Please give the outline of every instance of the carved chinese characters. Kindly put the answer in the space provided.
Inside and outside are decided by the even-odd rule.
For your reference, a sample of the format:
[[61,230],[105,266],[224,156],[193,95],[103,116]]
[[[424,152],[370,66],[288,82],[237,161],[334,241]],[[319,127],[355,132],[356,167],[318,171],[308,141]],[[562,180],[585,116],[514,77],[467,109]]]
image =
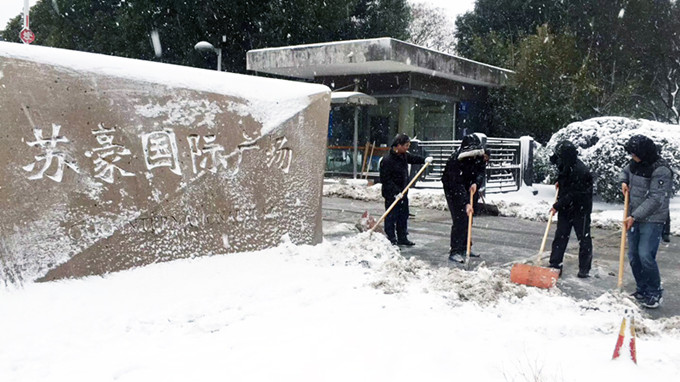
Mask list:
[[0,203],[0,282],[7,283],[99,274],[172,259],[263,249],[278,244],[284,235],[298,243],[318,243],[321,239],[321,190],[324,167],[329,95],[325,87],[39,47],[21,50],[13,44],[0,43]]

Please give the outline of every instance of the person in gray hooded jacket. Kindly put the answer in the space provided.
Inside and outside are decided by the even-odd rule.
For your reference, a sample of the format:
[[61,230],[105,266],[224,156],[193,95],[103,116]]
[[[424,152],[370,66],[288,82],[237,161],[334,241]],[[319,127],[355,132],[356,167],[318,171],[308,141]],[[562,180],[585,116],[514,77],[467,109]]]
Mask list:
[[625,226],[628,231],[628,257],[636,283],[636,291],[632,294],[645,308],[658,308],[662,302],[662,293],[660,273],[656,260],[656,256],[663,230],[669,211],[669,200],[672,195],[672,173],[667,163],[660,157],[656,146],[650,138],[642,135],[635,135],[630,138],[625,147],[626,151],[631,154],[632,160],[624,167],[619,179],[622,185],[622,192],[630,194],[630,201],[629,216],[624,220]]

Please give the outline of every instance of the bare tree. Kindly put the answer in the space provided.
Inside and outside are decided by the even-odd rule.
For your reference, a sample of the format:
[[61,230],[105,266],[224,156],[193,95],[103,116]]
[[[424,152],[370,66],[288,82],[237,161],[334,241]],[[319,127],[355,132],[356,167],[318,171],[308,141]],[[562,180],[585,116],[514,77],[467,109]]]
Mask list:
[[408,41],[414,44],[423,46],[435,50],[451,54],[455,54],[455,47],[454,26],[453,21],[446,14],[444,10],[424,3],[411,4],[411,21],[408,29],[411,36]]

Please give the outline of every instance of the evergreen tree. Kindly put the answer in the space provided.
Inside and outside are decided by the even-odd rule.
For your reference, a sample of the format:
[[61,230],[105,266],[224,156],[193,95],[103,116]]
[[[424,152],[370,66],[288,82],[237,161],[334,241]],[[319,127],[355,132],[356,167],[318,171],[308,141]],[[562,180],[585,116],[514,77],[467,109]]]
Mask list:
[[[613,0],[605,2],[593,0],[549,1],[477,0],[475,10],[457,19],[458,50],[466,57],[516,70],[517,88],[490,92],[495,111],[496,128],[513,135],[528,133],[543,138],[573,120],[604,115],[617,115],[636,118],[640,117],[667,122],[678,122],[678,84],[680,80],[678,52],[678,3],[670,0]],[[568,48],[569,56],[558,54],[548,46],[540,49],[540,40]],[[538,33],[528,29],[544,22],[552,32],[552,37],[544,38],[545,30],[538,28]],[[530,53],[539,54],[532,59]]]
[[[206,41],[222,49],[223,69],[234,72],[245,72],[245,58],[247,50],[259,48],[340,40],[390,36],[402,39],[408,38],[409,8],[405,0],[340,0],[336,1],[268,0],[263,1],[211,0],[190,3],[182,0],[40,0],[31,9],[31,25],[36,35],[35,44],[185,65],[215,68],[215,55],[204,56],[192,48],[199,41]],[[18,16],[9,23],[3,37],[8,41],[17,41],[22,19]],[[155,57],[151,36],[154,31],[159,34],[163,55]]]
[[547,141],[554,131],[554,125],[563,126],[571,122],[593,116],[594,112],[582,107],[597,96],[597,89],[580,86],[588,72],[582,63],[574,36],[563,34],[551,34],[545,24],[537,29],[537,34],[523,39],[518,48],[516,71],[513,85],[505,88],[491,91],[490,95],[493,105],[494,135],[532,135],[537,141]]

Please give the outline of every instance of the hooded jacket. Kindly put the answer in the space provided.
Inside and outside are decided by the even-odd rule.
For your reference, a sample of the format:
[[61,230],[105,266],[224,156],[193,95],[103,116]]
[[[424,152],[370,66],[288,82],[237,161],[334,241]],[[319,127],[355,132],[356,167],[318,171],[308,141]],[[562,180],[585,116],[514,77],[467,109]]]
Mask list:
[[460,148],[451,155],[447,161],[441,180],[442,181],[445,193],[450,193],[456,186],[463,186],[466,191],[473,184],[477,184],[477,190],[483,186],[485,179],[486,164],[484,160],[484,150],[480,140],[476,135],[467,135],[462,139]]
[[585,214],[590,214],[592,210],[593,178],[591,173],[587,167],[578,157],[578,152],[575,146],[569,141],[562,141],[554,148],[554,153],[550,158],[551,163],[556,165],[558,173],[557,178],[559,185],[558,197],[557,202],[552,206],[559,212],[573,212]]
[[669,200],[673,193],[672,186],[672,173],[666,161],[660,158],[657,148],[652,140],[642,135],[636,135],[631,137],[625,147],[627,152],[634,154],[642,161],[638,163],[632,160],[624,168],[619,178],[620,183],[626,183],[630,190],[630,215],[638,222],[665,223],[669,210]]

